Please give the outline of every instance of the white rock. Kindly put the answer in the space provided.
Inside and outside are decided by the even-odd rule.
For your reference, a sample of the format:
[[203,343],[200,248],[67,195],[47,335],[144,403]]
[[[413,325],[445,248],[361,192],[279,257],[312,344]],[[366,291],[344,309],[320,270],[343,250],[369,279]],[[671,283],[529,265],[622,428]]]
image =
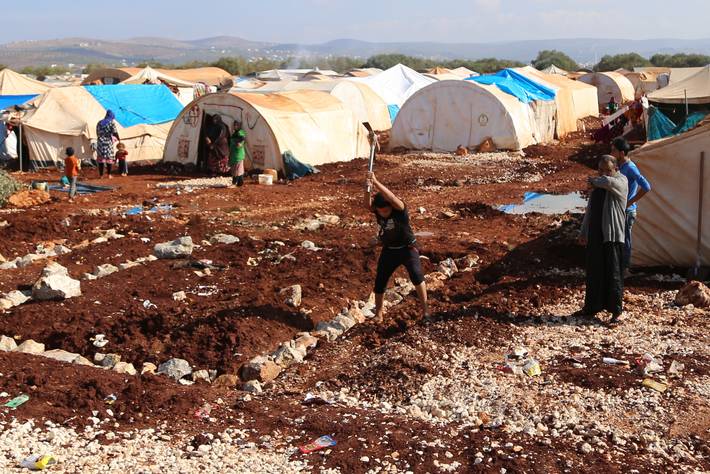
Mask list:
[[159,365],[157,373],[166,375],[176,380],[179,380],[187,375],[189,375],[192,373],[192,369],[189,364],[186,360],[177,358],[173,358]]
[[188,236],[183,236],[171,242],[167,242],[156,244],[154,247],[154,253],[155,257],[163,259],[173,259],[187,257],[191,255],[194,247],[192,238]]
[[450,278],[459,271],[456,264],[452,258],[448,258],[439,263],[438,271]]
[[141,262],[133,261],[128,261],[118,265],[118,270],[122,271],[142,265],[139,263]]
[[173,293],[172,297],[174,301],[182,301],[186,300],[187,296],[185,292],[186,291],[181,291]]
[[225,244],[229,245],[232,244],[237,243],[241,240],[237,237],[232,235],[226,234],[216,234],[210,238],[209,242],[212,244]]
[[59,349],[54,349],[41,353],[40,355],[48,358],[67,363],[73,363],[80,355],[78,354]]
[[119,362],[114,365],[112,370],[120,374],[135,375],[138,373],[132,363],[123,362]]
[[38,301],[72,298],[81,295],[81,289],[80,282],[70,277],[66,268],[54,262],[45,267],[40,278],[34,285],[32,289],[32,297]]
[[103,278],[111,274],[119,271],[119,268],[113,265],[109,264],[104,264],[96,267],[93,274],[96,278]]
[[293,285],[283,289],[279,293],[284,299],[284,303],[290,306],[295,308],[300,306],[302,301],[302,289],[300,285]]
[[273,356],[274,362],[280,366],[285,368],[293,364],[302,362],[306,354],[305,348],[301,346],[296,345],[295,341],[289,341],[283,344],[274,352]]
[[9,351],[14,351],[17,347],[17,345],[14,339],[3,335],[1,336],[0,337],[0,351],[11,352]]
[[211,384],[211,380],[210,375],[208,371],[203,369],[204,370],[198,370],[193,372],[192,375],[192,379],[194,382],[201,381],[199,380],[204,381]]
[[247,382],[245,382],[242,386],[242,390],[249,393],[256,394],[262,393],[263,391],[261,384],[258,380],[251,380]]
[[39,354],[45,351],[45,345],[42,343],[38,343],[31,339],[28,339],[20,344],[15,350],[15,352],[19,352],[33,354]]

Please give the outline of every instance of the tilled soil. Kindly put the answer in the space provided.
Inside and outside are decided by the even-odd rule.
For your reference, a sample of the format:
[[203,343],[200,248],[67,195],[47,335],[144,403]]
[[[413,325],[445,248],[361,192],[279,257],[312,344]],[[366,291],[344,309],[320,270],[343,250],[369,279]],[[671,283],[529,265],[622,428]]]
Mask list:
[[[584,251],[576,242],[579,215],[503,214],[496,207],[521,201],[525,191],[563,193],[585,189],[585,179],[600,149],[581,134],[556,145],[530,147],[523,156],[498,153],[460,157],[427,153],[378,157],[377,177],[407,202],[427,273],[445,258],[476,254],[479,263],[470,271],[459,273],[430,294],[434,320],[422,322],[414,295],[389,311],[384,324],[362,323],[332,344],[322,339],[302,364],[292,366],[259,396],[200,382],[187,387],[159,375],[129,376],[17,353],[0,353],[0,392],[30,394],[30,400],[15,411],[0,411],[7,438],[0,438],[0,458],[8,471],[33,450],[52,450],[60,462],[52,471],[87,472],[99,468],[101,454],[126,461],[104,466],[111,472],[186,472],[215,470],[225,456],[236,460],[232,472],[633,472],[708,471],[709,394],[708,319],[700,310],[672,306],[672,293],[682,285],[667,268],[658,276],[640,273],[627,280],[627,320],[612,330],[601,320],[584,321],[570,316],[581,305]],[[116,188],[68,203],[64,193],[52,193],[53,201],[45,207],[2,213],[0,252],[7,260],[33,252],[40,242],[56,241],[74,249],[57,259],[76,279],[103,263],[117,264],[150,255],[154,244],[189,234],[197,245],[191,260],[157,260],[82,284],[82,296],[61,302],[30,302],[0,315],[0,333],[93,357],[92,336],[104,333],[110,344],[100,351],[117,353],[140,369],[143,362],[160,363],[172,357],[187,359],[193,367],[234,375],[246,361],[332,318],[352,301],[366,299],[371,291],[378,250],[370,245],[376,231],[372,216],[361,206],[365,161],[324,166],[320,173],[287,185],[216,189],[157,188],[155,184],[189,177],[150,168],[102,182]],[[686,364],[682,377],[667,380],[670,388],[662,395],[641,386],[644,376],[632,367],[603,365],[601,357],[636,358],[646,353]],[[541,377],[516,376],[498,370],[506,354],[523,345],[541,362]],[[37,261],[28,267],[0,272],[0,292],[30,288],[46,261]],[[299,455],[294,448],[327,433],[339,444],[312,455]],[[303,286],[302,308],[287,307],[278,291],[295,283]],[[317,230],[297,230],[304,220],[330,215],[340,219]],[[125,216],[126,209],[139,205],[146,211],[159,204],[172,206],[161,212]],[[126,237],[98,244],[90,242],[109,228]],[[217,232],[238,236],[236,244],[208,244]],[[302,401],[309,391],[333,403],[304,406]],[[213,408],[209,421],[197,418],[194,412],[208,402]],[[22,174],[23,181],[57,179],[52,173]],[[205,259],[220,267],[207,274],[192,263]],[[138,440],[152,445],[150,454],[131,451]],[[78,429],[74,447],[60,441]],[[157,452],[167,456],[165,466],[149,458]],[[20,425],[29,420],[42,428],[34,432]],[[65,429],[48,441],[41,432]],[[300,246],[306,239],[316,244],[318,252]],[[174,301],[173,292],[185,291],[186,301]],[[104,400],[112,393],[118,399],[111,406]]]

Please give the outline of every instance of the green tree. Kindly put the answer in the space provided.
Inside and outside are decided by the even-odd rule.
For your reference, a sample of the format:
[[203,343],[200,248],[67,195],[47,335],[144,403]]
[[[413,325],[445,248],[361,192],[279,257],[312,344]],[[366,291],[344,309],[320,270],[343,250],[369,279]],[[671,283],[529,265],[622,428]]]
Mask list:
[[670,67],[674,68],[683,67],[703,67],[710,64],[710,56],[698,54],[689,54],[681,53],[679,54],[670,55],[664,54],[658,54],[654,55],[650,58],[650,62],[655,66],[660,67]]
[[536,58],[532,62],[532,66],[539,70],[543,70],[554,64],[554,65],[568,71],[575,71],[579,69],[578,65],[569,55],[557,50],[544,50],[539,52]]
[[637,53],[624,53],[626,54],[610,55],[605,55],[598,64],[594,66],[594,70],[598,72],[603,72],[614,71],[618,69],[626,69],[632,71],[634,67],[644,67],[651,66],[651,62],[647,59]]
[[108,67],[104,64],[96,63],[89,63],[82,69],[82,73],[85,74],[90,74],[95,71]]
[[3,64],[0,63],[0,71],[1,71],[7,68],[7,66]]

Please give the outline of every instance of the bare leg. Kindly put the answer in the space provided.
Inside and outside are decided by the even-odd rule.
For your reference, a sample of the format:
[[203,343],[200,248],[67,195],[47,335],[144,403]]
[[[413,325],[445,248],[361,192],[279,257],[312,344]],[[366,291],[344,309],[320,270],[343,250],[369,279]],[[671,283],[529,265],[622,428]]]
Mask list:
[[374,318],[376,322],[382,322],[384,313],[384,293],[375,293],[375,318]]
[[415,286],[416,291],[423,311],[423,317],[427,319],[430,315],[429,311],[427,291],[425,281],[420,284]]

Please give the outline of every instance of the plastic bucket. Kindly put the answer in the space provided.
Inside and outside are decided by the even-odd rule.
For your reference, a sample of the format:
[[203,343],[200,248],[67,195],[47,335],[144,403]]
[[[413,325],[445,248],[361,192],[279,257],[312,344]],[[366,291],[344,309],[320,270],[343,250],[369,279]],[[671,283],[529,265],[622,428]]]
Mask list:
[[259,174],[258,177],[258,181],[260,185],[272,185],[273,183],[273,176],[270,174]]

